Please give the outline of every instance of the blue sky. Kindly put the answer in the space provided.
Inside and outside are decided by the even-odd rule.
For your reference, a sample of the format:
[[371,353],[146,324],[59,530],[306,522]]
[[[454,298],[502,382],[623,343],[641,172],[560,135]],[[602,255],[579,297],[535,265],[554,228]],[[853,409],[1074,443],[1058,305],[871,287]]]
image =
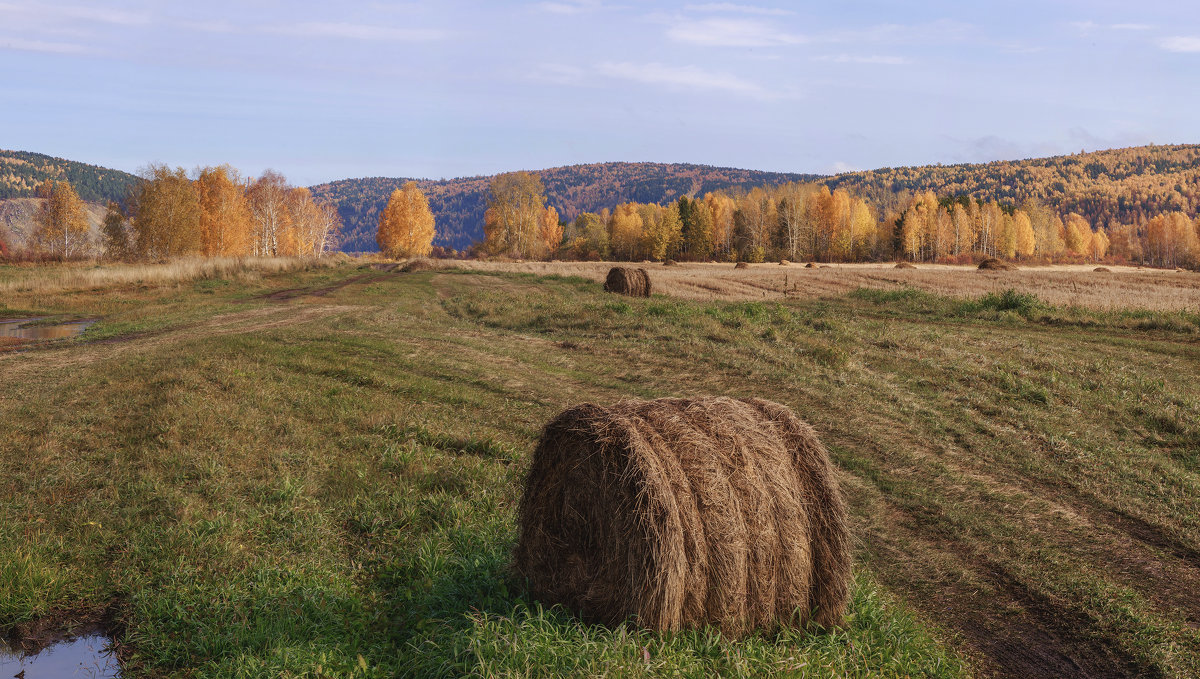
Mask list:
[[43,2],[0,0],[0,147],[36,151],[132,171],[152,161],[190,167],[228,162],[253,175],[271,166],[301,185],[358,176],[449,177],[601,161],[690,162],[768,170],[820,173],[887,166],[1019,158],[1138,144],[1200,142],[1200,6],[1187,2],[1085,0],[1022,2],[609,2],[602,0],[395,3],[246,0],[239,2]]

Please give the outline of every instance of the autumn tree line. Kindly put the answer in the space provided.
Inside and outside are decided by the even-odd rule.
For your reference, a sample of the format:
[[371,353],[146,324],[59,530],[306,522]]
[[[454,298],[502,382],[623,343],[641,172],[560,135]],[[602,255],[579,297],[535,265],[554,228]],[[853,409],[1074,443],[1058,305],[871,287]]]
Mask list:
[[[1171,267],[1200,265],[1200,222],[1181,211],[1160,214],[1135,224],[1094,225],[1075,212],[1062,215],[1034,198],[1017,205],[923,192],[893,194],[873,204],[843,187],[797,183],[685,196],[664,204],[625,202],[599,212],[585,212],[568,222],[546,201],[545,188],[538,174],[515,172],[494,176],[484,218],[484,239],[474,247],[476,255],[539,259],[739,261],[883,261],[897,259],[962,262],[981,257],[1044,261],[1108,259]],[[290,186],[281,174],[270,171],[255,179],[243,179],[231,166],[206,167],[191,173],[157,164],[146,169],[123,206],[110,201],[101,231],[103,256],[112,259],[159,259],[178,256],[322,256],[334,247],[342,223],[332,205],[316,202],[307,188]],[[38,188],[42,202],[29,243],[34,250],[66,258],[83,256],[91,246],[84,205],[68,182],[47,181]],[[390,257],[428,256],[437,232],[428,200],[414,181],[394,190],[379,217],[375,242]]]
[[883,261],[896,259],[961,262],[982,257],[1041,261],[1114,259],[1163,266],[1194,266],[1200,263],[1200,222],[1179,211],[1158,215],[1143,224],[1095,227],[1077,213],[1060,214],[1034,199],[1018,207],[964,197],[939,197],[930,192],[895,194],[886,206],[873,205],[844,188],[830,189],[827,185],[792,183],[734,192],[709,192],[700,197],[683,196],[665,204],[626,202],[596,213],[586,211],[570,222],[559,221],[556,209],[546,204],[544,189],[537,175],[523,172],[498,175],[492,183],[480,254],[528,258],[724,261]]
[[83,203],[70,182],[46,180],[38,187],[38,196],[43,200],[35,216],[27,248],[37,253],[69,259],[100,252],[103,258],[113,260],[153,260],[184,256],[288,256],[319,257],[334,249],[342,221],[333,206],[316,202],[307,188],[291,186],[283,175],[270,169],[257,178],[242,178],[237,170],[227,165],[199,169],[191,173],[164,165],[147,166],[123,203],[109,201],[97,242],[93,242]]

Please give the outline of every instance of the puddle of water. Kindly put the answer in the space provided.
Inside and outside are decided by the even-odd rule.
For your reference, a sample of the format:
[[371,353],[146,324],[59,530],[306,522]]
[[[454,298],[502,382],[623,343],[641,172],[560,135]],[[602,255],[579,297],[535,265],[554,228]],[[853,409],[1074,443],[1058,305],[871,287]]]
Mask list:
[[65,678],[96,679],[115,679],[120,677],[119,663],[111,647],[111,639],[101,635],[87,635],[53,644],[35,655],[25,656],[0,642],[0,679],[15,677],[22,679],[54,679]]
[[77,336],[96,321],[89,320],[70,322],[52,325],[27,325],[42,319],[36,318],[25,318],[23,319],[0,319],[0,338],[15,338],[19,340],[47,340],[62,339]]

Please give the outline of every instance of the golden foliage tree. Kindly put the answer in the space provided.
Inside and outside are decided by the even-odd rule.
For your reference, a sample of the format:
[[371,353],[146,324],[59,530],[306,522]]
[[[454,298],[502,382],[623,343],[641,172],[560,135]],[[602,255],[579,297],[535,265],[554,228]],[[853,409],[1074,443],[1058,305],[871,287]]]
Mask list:
[[564,230],[559,218],[559,212],[552,206],[547,206],[539,217],[539,245],[546,255],[551,255],[558,250],[562,242]]
[[43,200],[34,215],[34,228],[32,234],[32,241],[38,250],[64,258],[69,258],[83,254],[88,245],[89,227],[83,202],[69,182],[49,180],[39,185],[37,195]]
[[226,165],[201,169],[195,182],[199,196],[200,206],[200,228],[201,252],[208,256],[241,256],[250,254],[252,250],[252,217],[245,187],[236,169]]
[[538,175],[522,171],[498,175],[492,179],[487,211],[485,215],[485,245],[488,251],[494,254],[508,254],[519,257],[529,257],[535,254],[539,223],[545,203],[544,186]]
[[1092,231],[1090,226],[1082,216],[1075,213],[1070,213],[1065,220],[1065,239],[1066,249],[1078,255],[1090,256],[1092,249]]
[[289,200],[291,188],[283,175],[273,170],[268,169],[258,178],[251,183],[247,191],[247,196],[251,217],[251,249],[253,254],[261,256],[279,256],[281,242],[290,226]]
[[164,165],[151,165],[143,174],[144,180],[135,192],[133,221],[134,247],[140,258],[162,258],[200,253],[201,249],[200,215],[201,211],[199,192],[182,168],[171,169]]
[[1036,236],[1033,228],[1031,218],[1024,212],[1019,210],[1014,213],[1014,221],[1016,254],[1022,257],[1028,257],[1034,253],[1036,244]]
[[435,222],[427,200],[415,182],[410,181],[401,189],[394,189],[386,207],[380,215],[377,236],[377,243],[383,253],[390,257],[427,256],[432,250],[432,243],[435,233]]

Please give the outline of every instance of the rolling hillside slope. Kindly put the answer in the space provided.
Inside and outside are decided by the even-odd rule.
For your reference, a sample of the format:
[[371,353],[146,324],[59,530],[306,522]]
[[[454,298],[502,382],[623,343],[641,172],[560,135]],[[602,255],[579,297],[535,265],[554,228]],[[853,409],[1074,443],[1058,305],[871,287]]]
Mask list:
[[65,180],[70,182],[84,201],[96,203],[123,199],[129,189],[138,179],[135,175],[121,171],[31,152],[0,150],[0,200],[35,197],[37,185],[48,179]]

